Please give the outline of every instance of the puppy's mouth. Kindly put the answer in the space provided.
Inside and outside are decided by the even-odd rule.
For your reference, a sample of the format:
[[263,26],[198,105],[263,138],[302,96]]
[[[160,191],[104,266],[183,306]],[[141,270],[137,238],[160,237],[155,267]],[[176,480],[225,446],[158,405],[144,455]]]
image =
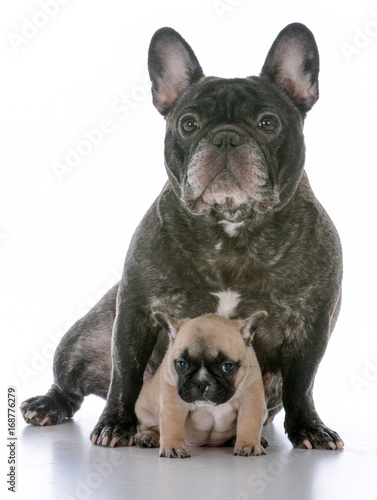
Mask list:
[[234,395],[234,391],[230,390],[225,391],[223,388],[219,390],[213,387],[209,387],[204,390],[195,388],[190,385],[186,385],[178,389],[178,395],[184,402],[192,404],[199,407],[213,407],[227,402]]
[[193,401],[193,405],[194,404],[199,407],[208,407],[208,406],[212,407],[217,406],[217,403],[213,402],[214,401],[207,400],[203,399],[205,400],[199,400]]
[[210,390],[210,386],[208,384],[205,388],[203,393],[200,399],[195,400],[194,403],[197,406],[215,406],[218,404],[217,403],[211,400],[208,396],[209,390]]

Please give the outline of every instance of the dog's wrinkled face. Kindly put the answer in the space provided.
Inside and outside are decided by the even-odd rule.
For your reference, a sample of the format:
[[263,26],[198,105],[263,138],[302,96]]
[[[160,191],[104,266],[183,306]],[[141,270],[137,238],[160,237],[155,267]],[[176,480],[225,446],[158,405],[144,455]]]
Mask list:
[[203,76],[202,70],[192,50],[179,34],[167,28],[158,31],[152,39],[149,56],[149,65],[154,101],[157,108],[167,119],[167,129],[165,142],[165,163],[170,180],[178,197],[189,212],[198,215],[206,214],[233,222],[239,222],[257,213],[266,213],[283,207],[291,199],[301,177],[304,163],[303,122],[306,113],[318,99],[318,51],[313,37],[309,30],[301,25],[293,25],[282,31],[271,48],[259,77],[228,79]]
[[258,326],[267,316],[266,311],[259,311],[247,320],[230,320],[211,314],[190,320],[177,321],[157,313],[156,317],[168,332],[170,337],[170,343],[168,353],[168,368],[170,375],[175,382],[178,394],[183,401],[200,405],[217,405],[227,402],[243,384],[245,379],[252,367],[253,360],[250,356],[250,343],[254,332]]
[[[194,214],[207,213],[236,223],[252,215],[253,211],[268,212],[290,197],[300,178],[304,159],[301,155],[302,147],[294,148],[293,144],[302,143],[302,123],[299,113],[292,104],[290,114],[286,116],[286,107],[281,105],[281,96],[271,88],[271,92],[266,96],[265,85],[258,78],[230,80],[213,78],[192,86],[185,95],[177,110],[168,119],[167,139],[173,147],[167,149],[166,164],[180,190],[179,195],[186,208]],[[282,168],[282,156],[286,167]],[[176,161],[181,156],[182,162]]]

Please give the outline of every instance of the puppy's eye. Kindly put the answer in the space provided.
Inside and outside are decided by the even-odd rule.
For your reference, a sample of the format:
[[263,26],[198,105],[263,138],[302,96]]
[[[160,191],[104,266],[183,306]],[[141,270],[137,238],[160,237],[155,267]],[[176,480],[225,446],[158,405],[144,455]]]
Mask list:
[[225,373],[229,373],[233,371],[235,367],[235,364],[233,363],[227,362],[222,365],[222,369]]
[[186,371],[188,367],[188,363],[184,360],[177,360],[176,363],[176,368],[180,371]]
[[260,120],[258,124],[258,128],[264,132],[269,133],[271,133],[277,128],[278,124],[278,120],[275,118],[271,116],[266,116]]
[[181,122],[181,126],[183,130],[186,134],[191,134],[195,132],[199,129],[199,125],[195,118],[193,117],[187,117]]

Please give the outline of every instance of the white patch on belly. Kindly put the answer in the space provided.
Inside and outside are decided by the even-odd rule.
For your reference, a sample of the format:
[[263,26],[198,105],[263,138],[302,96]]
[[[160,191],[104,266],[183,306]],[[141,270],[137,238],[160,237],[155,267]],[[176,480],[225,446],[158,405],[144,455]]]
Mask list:
[[233,237],[237,235],[237,232],[240,227],[245,223],[243,222],[231,222],[224,220],[222,221],[220,221],[219,224],[222,224],[224,228],[224,231],[231,237]]
[[222,246],[223,243],[221,241],[215,245],[215,249],[218,251],[221,250]]
[[216,296],[217,296],[219,300],[217,309],[216,313],[220,316],[224,317],[229,318],[233,315],[236,308],[241,298],[239,294],[230,290],[226,291],[211,293]]

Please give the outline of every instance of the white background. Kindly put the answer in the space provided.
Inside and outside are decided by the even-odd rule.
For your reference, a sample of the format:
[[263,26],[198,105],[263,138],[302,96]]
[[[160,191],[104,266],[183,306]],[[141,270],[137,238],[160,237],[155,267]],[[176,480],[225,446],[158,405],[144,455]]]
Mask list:
[[[307,145],[307,170],[314,191],[337,225],[343,244],[345,269],[343,310],[316,379],[316,402],[322,415],[331,407],[344,408],[344,413],[355,418],[376,412],[377,360],[376,319],[376,244],[377,40],[377,4],[363,0],[339,2],[319,1],[210,0],[172,1],[76,0],[55,2],[55,9],[46,14],[42,7],[48,0],[1,3],[0,152],[0,242],[2,363],[6,372],[1,383],[18,387],[19,400],[47,391],[52,379],[51,358],[58,338],[119,279],[129,241],[138,222],[159,192],[166,179],[163,161],[164,120],[152,106],[150,94],[143,86],[147,72],[147,50],[153,32],[164,25],[174,27],[191,44],[206,74],[229,77],[258,74],[269,48],[279,31],[290,22],[301,21],[314,32],[321,56],[320,99],[307,118],[305,133]],[[83,131],[96,129],[105,122],[111,129],[74,169],[57,178],[53,162],[65,163],[68,148],[76,149],[85,136]]]

